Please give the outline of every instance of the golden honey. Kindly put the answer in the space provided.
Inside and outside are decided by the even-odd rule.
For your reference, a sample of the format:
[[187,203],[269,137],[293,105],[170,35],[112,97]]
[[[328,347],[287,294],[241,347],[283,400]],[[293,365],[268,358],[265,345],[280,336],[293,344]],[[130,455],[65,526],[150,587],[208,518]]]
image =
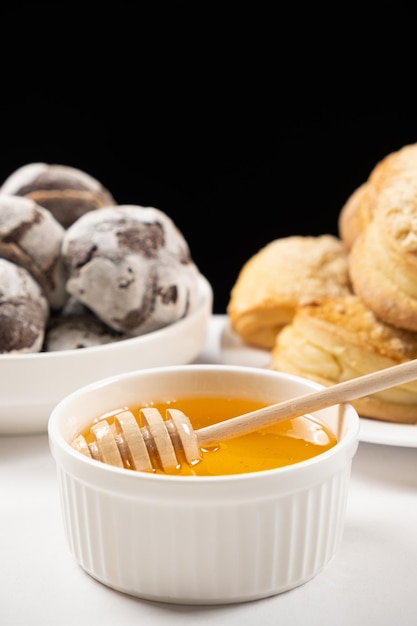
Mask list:
[[[171,470],[155,470],[156,473],[166,473],[182,476],[212,476],[230,474],[239,474],[266,470],[294,464],[314,457],[333,447],[338,442],[335,436],[327,427],[312,416],[303,416],[282,421],[254,432],[221,442],[216,446],[202,449],[202,460],[189,466],[178,451],[179,465]],[[238,398],[212,397],[191,397],[147,404],[158,409],[164,417],[167,408],[177,408],[188,416],[195,430],[263,407],[266,403]],[[128,409],[133,413],[140,427],[144,425],[140,422],[139,413],[143,405],[123,407],[119,411]],[[101,419],[105,419],[112,425],[116,411],[96,419],[94,423]],[[88,443],[94,439],[89,427],[82,433]]]

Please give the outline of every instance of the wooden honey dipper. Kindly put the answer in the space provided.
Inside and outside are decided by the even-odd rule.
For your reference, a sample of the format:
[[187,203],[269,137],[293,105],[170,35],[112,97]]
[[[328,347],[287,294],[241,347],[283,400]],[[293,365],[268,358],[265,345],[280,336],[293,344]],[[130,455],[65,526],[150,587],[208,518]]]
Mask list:
[[201,447],[210,447],[221,441],[246,434],[286,419],[297,417],[334,405],[343,403],[415,380],[417,376],[417,359],[362,376],[316,391],[262,408],[194,431],[190,421],[184,413],[177,409],[167,409],[165,420],[157,408],[141,408],[140,413],[145,425],[140,428],[133,414],[127,410],[115,415],[114,423],[110,425],[106,420],[100,420],[92,426],[91,430],[95,437],[95,442],[88,443],[82,434],[76,437],[72,444],[74,448],[87,456],[116,466],[151,472],[155,469],[155,459],[158,458],[163,470],[171,469],[179,464],[176,451],[182,451],[187,462],[192,465],[202,459]]

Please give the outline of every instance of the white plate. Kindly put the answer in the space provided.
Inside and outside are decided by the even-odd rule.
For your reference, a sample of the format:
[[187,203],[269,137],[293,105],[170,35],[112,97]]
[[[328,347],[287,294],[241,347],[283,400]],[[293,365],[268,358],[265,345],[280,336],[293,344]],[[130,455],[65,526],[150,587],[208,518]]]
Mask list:
[[[364,418],[361,418],[361,424],[359,436],[360,441],[364,442],[371,443],[395,446],[412,447],[417,447],[417,425],[399,424]],[[220,358],[223,363],[230,364],[235,364],[260,367],[268,367],[270,360],[270,353],[266,350],[255,349],[247,346],[240,339],[231,329],[226,318],[225,318],[224,325],[220,337]]]
[[369,419],[361,417],[360,431],[359,436],[360,441],[371,443],[407,447],[417,447],[417,425],[398,424]]

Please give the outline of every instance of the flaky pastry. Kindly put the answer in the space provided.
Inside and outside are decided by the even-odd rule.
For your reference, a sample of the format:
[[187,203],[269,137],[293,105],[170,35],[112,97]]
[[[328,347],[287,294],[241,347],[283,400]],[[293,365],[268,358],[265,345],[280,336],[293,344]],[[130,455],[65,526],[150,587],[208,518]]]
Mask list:
[[325,234],[320,236],[292,236],[275,240],[268,244],[246,262],[242,268],[232,289],[227,311],[231,327],[246,343],[265,349],[271,349],[275,342],[276,337],[283,327],[290,322],[298,305],[316,300],[326,295],[343,295],[351,293],[351,285],[348,273],[347,253],[342,242],[332,235]]
[[[292,321],[277,337],[275,345],[271,353],[271,368],[291,373],[311,379],[328,386],[385,368],[417,357],[417,333],[401,329],[385,323],[377,318],[357,295],[328,298],[322,302],[299,307]],[[376,419],[400,423],[417,423],[417,382],[413,382],[391,388],[351,402],[361,416]]]
[[349,252],[358,235],[364,230],[371,220],[372,214],[369,198],[370,184],[366,181],[356,189],[351,194],[344,205],[339,215],[338,224],[339,235]]
[[409,172],[397,173],[391,178],[391,184],[382,189],[378,197],[377,209],[371,222],[357,238],[353,245],[349,255],[349,269],[354,291],[378,317],[386,322],[408,330],[417,331],[417,160],[414,175]]
[[393,188],[397,189],[391,197],[396,202],[402,202],[401,189],[403,185],[407,186],[407,182],[416,177],[417,173],[417,143],[404,146],[400,149],[389,154],[379,161],[372,170],[367,180],[353,191],[340,211],[338,222],[339,235],[346,247],[350,251],[355,240],[366,228],[378,211],[386,193],[390,195]]

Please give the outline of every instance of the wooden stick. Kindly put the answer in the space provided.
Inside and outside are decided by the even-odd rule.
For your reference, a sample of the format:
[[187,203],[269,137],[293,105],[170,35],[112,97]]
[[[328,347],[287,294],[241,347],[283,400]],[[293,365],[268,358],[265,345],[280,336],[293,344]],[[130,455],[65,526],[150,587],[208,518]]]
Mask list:
[[376,393],[380,391],[413,381],[417,379],[417,359],[416,359],[365,375],[316,391],[247,413],[200,429],[195,432],[199,445],[212,445],[222,440],[237,437],[289,418],[296,417],[334,405],[339,404]]

